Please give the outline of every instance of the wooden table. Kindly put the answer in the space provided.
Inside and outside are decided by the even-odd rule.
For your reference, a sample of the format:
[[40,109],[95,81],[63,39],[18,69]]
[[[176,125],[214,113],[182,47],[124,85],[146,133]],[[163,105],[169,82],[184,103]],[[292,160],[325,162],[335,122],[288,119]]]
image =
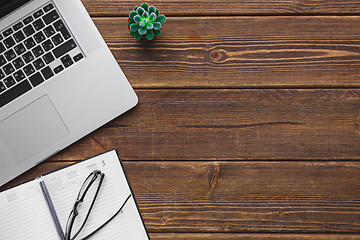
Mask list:
[[332,1],[282,0],[172,1],[162,0],[150,2],[167,16],[162,36],[149,43],[136,41],[129,36],[127,26],[127,15],[135,5],[140,5],[141,1],[117,0],[82,0],[118,62],[136,91],[140,100],[137,107],[102,127],[0,189],[3,190],[37,176],[114,148],[120,152],[151,239],[172,239],[176,240],[195,239],[217,240],[254,239],[360,239],[360,108],[360,2],[354,0]]

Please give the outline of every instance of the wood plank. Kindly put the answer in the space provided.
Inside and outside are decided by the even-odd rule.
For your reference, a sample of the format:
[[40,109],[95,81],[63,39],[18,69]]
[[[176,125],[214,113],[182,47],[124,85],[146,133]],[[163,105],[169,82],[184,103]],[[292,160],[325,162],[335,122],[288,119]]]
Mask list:
[[140,102],[136,108],[121,116],[60,153],[53,157],[52,161],[76,160],[83,159],[113,148],[117,148],[125,160],[236,160],[275,159],[360,160],[360,90],[274,90],[270,89],[256,90],[217,90],[136,90]]
[[240,234],[218,233],[170,233],[166,234],[162,233],[151,233],[149,237],[153,240],[166,240],[170,239],[177,240],[253,240],[257,239],[266,240],[312,240],[316,239],[317,240],[359,240],[360,236],[352,234],[246,234],[238,233]]
[[360,192],[360,164],[355,162],[328,162],[324,163],[318,162],[212,162],[208,163],[194,162],[169,162],[141,163],[132,162],[125,164],[127,172],[146,224],[151,232],[290,232],[308,233],[313,232],[343,232],[360,233],[360,204],[359,200]]
[[[201,0],[199,1],[178,1],[162,0],[160,1],[146,1],[150,4],[154,4],[162,12],[167,15],[196,16],[212,15],[216,16],[221,15],[251,15],[304,14],[356,14],[360,13],[360,2],[353,0],[336,1],[334,0],[329,1],[289,0],[277,0],[269,1],[265,0],[251,1],[244,0],[210,1]],[[104,0],[100,1],[86,0],[81,0],[91,15],[100,16],[127,16],[130,11],[136,6],[138,6],[144,1],[116,0]]]
[[360,17],[333,17],[224,17],[214,18],[208,17],[194,18],[169,18],[163,27],[163,35],[150,43],[135,41],[128,33],[126,18],[94,18],[96,24],[132,85],[137,88],[266,88],[356,87],[360,87]]
[[[360,204],[359,200],[360,192],[360,162],[293,162],[289,161],[267,162],[177,162],[173,161],[161,162],[146,161],[142,162],[124,161],[124,167],[137,200],[147,228],[152,233],[246,233],[342,233],[360,233]],[[52,170],[59,167],[58,163],[44,163],[42,169],[38,169],[37,173],[43,174],[46,169]]]

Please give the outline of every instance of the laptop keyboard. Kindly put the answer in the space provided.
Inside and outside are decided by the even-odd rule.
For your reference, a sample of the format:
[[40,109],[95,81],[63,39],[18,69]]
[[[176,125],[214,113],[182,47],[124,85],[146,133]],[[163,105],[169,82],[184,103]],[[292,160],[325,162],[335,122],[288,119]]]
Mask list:
[[7,28],[0,32],[0,108],[27,92],[45,82],[80,60],[84,58],[84,55],[66,26],[62,18],[52,3],[50,3],[26,16]]

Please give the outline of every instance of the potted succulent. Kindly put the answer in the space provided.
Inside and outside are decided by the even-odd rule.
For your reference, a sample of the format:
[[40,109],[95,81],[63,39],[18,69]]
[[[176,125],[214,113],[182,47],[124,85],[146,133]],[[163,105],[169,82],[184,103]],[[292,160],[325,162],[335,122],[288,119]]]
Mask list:
[[160,36],[162,32],[161,30],[163,21],[165,23],[166,18],[162,13],[160,16],[159,10],[153,6],[150,6],[146,3],[142,3],[140,7],[136,6],[129,14],[128,26],[130,33],[136,40],[152,40],[156,36]]

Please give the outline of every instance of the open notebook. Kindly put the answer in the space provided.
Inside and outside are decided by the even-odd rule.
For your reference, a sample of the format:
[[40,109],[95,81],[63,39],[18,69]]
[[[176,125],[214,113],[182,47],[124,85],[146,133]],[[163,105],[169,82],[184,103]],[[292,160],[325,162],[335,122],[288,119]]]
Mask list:
[[86,177],[95,169],[99,170],[106,174],[97,199],[88,221],[77,239],[79,239],[99,226],[112,216],[120,207],[127,197],[131,194],[131,197],[126,204],[121,212],[110,222],[89,239],[95,239],[138,240],[149,239],[148,235],[138,209],[134,196],[128,182],[119,157],[115,149],[105,153],[46,175],[0,193],[0,240],[14,240],[25,239],[29,240],[50,239],[59,239],[49,208],[40,187],[40,180],[45,182],[60,222],[62,229],[65,230],[67,220],[77,196],[79,190]]

